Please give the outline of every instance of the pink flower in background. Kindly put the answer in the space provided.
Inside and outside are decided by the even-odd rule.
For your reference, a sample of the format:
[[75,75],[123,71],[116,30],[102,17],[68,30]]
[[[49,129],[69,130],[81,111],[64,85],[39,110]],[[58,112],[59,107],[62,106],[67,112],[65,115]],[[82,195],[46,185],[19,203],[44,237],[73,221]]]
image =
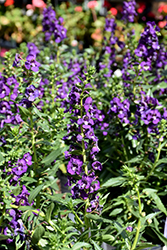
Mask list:
[[10,50],[9,49],[3,48],[1,48],[0,51],[0,56],[3,57],[4,57],[6,52]]
[[44,1],[42,0],[32,0],[32,5],[30,4],[26,5],[26,8],[29,9],[33,9],[34,10],[37,6],[37,8],[41,8],[42,9],[46,7],[46,5]]
[[91,1],[89,3],[88,1],[87,7],[90,9],[94,9],[97,5],[98,7],[98,2],[96,1]]
[[38,8],[45,8],[46,6],[45,2],[42,0],[32,0],[32,5]]

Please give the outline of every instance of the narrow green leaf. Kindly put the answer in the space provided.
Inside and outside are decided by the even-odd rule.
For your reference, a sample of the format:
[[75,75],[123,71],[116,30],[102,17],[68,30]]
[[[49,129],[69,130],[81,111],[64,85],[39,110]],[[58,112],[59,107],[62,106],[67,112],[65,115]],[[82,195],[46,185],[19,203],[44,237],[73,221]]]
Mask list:
[[110,245],[111,244],[112,244],[115,239],[115,237],[109,234],[104,234],[106,235],[102,235],[102,238],[103,242],[104,242]]
[[111,187],[119,186],[124,182],[127,180],[123,177],[115,177],[110,179],[102,185],[102,188],[106,188]]
[[30,114],[30,111],[27,109],[21,106],[18,106],[18,107],[20,111],[21,114],[22,112],[22,114],[27,116],[27,118]]
[[55,160],[56,160],[57,157],[62,154],[62,149],[58,148],[58,149],[52,151],[47,157],[42,160],[42,164],[43,163],[46,165],[50,165],[50,163],[51,163]]
[[156,166],[157,166],[163,163],[167,163],[167,158],[162,158],[164,159],[160,159],[156,164]]
[[5,160],[5,159],[0,151],[0,162]]
[[29,204],[33,203],[32,202],[36,197],[42,189],[44,185],[45,184],[42,184],[38,186],[33,190],[32,190],[28,199]]
[[45,219],[48,223],[51,219],[51,215],[54,208],[54,203],[52,202],[48,208],[45,216]]
[[167,215],[167,211],[161,200],[157,194],[156,193],[152,193],[151,196],[154,200],[154,201],[156,204],[158,209],[164,213],[165,213],[166,217]]
[[0,235],[0,241],[6,240],[10,238],[10,236],[8,235]]
[[32,242],[33,244],[37,244],[44,234],[45,232],[45,228],[41,225],[37,226],[37,227],[34,232],[32,236]]
[[156,234],[160,240],[164,243],[165,246],[167,246],[167,238],[165,238],[163,234],[160,232],[158,232],[160,231],[153,228],[152,229]]
[[147,243],[143,244],[142,244],[138,247],[134,249],[137,250],[143,250],[144,248],[148,248],[148,250],[150,249],[150,250],[154,247],[158,247],[155,245],[150,244],[152,243],[148,244],[150,243],[147,244]]
[[97,250],[102,250],[104,249],[97,245],[97,243],[95,241],[91,240],[91,242],[94,246],[94,249]]
[[74,244],[72,248],[72,250],[79,250],[77,249],[81,250],[82,247],[87,248],[91,248],[91,245],[87,243],[82,242],[78,242]]
[[114,209],[109,215],[110,216],[115,216],[121,213],[123,210],[122,208],[116,208],[118,209]]

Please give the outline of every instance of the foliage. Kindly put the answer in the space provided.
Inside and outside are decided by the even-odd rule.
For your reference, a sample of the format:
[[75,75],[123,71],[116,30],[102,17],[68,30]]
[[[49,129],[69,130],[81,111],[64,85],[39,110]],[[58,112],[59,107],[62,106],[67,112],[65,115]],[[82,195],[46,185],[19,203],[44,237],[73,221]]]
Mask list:
[[[103,242],[120,249],[138,250],[159,245],[167,245],[165,220],[167,216],[166,199],[166,169],[167,157],[166,153],[167,139],[166,125],[167,121],[166,92],[167,76],[167,57],[165,40],[162,32],[166,34],[166,29],[160,30],[154,22],[148,22],[142,31],[137,30],[138,39],[133,28],[133,15],[137,14],[126,7],[129,3],[124,6],[128,9],[123,12],[124,18],[124,23],[116,22],[114,17],[108,16],[105,21],[103,47],[89,47],[82,53],[72,50],[68,44],[67,31],[63,24],[63,19],[57,16],[51,6],[44,10],[42,22],[43,31],[36,38],[35,43],[22,43],[19,49],[6,53],[4,69],[0,76],[0,200],[0,236],[1,246],[5,249],[102,249]],[[69,192],[62,194],[59,177],[62,172],[66,175],[66,185]]]

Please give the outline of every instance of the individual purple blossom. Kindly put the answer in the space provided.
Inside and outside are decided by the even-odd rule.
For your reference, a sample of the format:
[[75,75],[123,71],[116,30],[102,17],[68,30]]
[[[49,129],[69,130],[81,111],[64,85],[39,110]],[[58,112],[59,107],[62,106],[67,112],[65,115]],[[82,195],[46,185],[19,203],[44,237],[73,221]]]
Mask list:
[[32,107],[32,102],[25,98],[23,98],[19,103],[19,105],[25,108],[29,108]]
[[92,166],[94,170],[98,170],[101,171],[102,169],[102,164],[98,161],[96,161],[92,163]]
[[39,91],[33,86],[35,85],[30,85],[26,88],[25,92],[25,96],[29,99],[28,100],[32,102],[37,98],[39,97]]
[[20,67],[21,66],[21,62],[20,62],[22,59],[20,55],[21,54],[16,53],[14,62],[13,63],[13,67]]
[[68,162],[67,168],[67,172],[71,174],[71,175],[80,174],[82,172],[82,168],[83,162],[80,158],[81,157],[75,156],[73,156],[69,159],[71,160]]
[[133,227],[131,226],[129,226],[125,229],[129,232],[132,232],[133,231]]
[[36,55],[40,53],[40,52],[36,45],[34,43],[30,42],[28,43],[27,44],[28,50],[28,54],[35,54],[33,55],[38,56]]
[[36,56],[33,54],[29,54],[26,58],[25,67],[27,70],[31,70],[30,69],[35,72],[38,72],[39,71],[40,63],[36,61]]
[[12,173],[18,176],[22,176],[21,175],[26,172],[28,167],[25,160],[23,159],[20,160],[20,158],[15,165],[14,169],[13,167],[12,169]]

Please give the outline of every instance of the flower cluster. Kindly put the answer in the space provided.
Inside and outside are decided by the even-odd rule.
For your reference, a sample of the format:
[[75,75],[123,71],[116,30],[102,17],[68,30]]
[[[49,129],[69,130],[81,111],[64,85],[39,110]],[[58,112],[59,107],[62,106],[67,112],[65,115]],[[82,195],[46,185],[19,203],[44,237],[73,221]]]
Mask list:
[[134,18],[137,14],[135,9],[136,5],[136,4],[135,0],[129,0],[131,1],[126,2],[128,1],[124,1],[123,4],[122,19],[126,22],[134,22]]
[[136,48],[135,53],[139,58],[140,63],[141,61],[141,68],[144,70],[150,70],[153,62],[155,63],[156,62],[158,53],[157,53],[160,49],[159,41],[158,39],[157,32],[161,31],[160,30],[155,24],[155,22],[147,22],[146,26],[143,33],[141,35],[137,49]]
[[[9,216],[12,218],[9,223],[3,230],[3,234],[8,236],[10,237],[6,240],[7,244],[10,244],[12,241],[13,243],[14,238],[19,235],[20,237],[21,242],[23,242],[25,240],[26,236],[25,231],[21,217],[22,213],[20,210],[12,208],[13,209],[9,209],[8,212]],[[18,195],[16,196],[12,194],[10,195],[12,196],[14,201],[13,205],[18,206],[30,206],[28,199],[29,193],[25,185],[23,185],[22,188],[22,192]]]
[[114,97],[112,101],[110,102],[111,106],[111,107],[108,113],[112,115],[116,115],[116,117],[118,117],[121,123],[126,123],[126,124],[130,123],[129,119],[130,115],[130,101],[127,99],[122,102],[121,103],[121,99],[117,97]]
[[146,126],[147,124],[147,129],[148,133],[158,133],[158,129],[157,126],[161,119],[166,119],[165,114],[161,115],[160,111],[156,108],[161,106],[156,98],[155,98],[148,96],[142,95],[140,99],[141,100],[135,100],[136,105],[137,109],[135,115],[136,119],[136,123],[137,123],[139,118],[143,121]]
[[[98,139],[94,132],[93,126],[95,125],[94,120],[96,118],[94,114],[93,99],[89,96],[84,98],[85,95],[88,95],[88,92],[77,87],[73,86],[69,94],[70,110],[72,116],[71,123],[68,127],[68,135],[64,139],[70,142],[70,149],[65,155],[69,161],[67,165],[67,171],[69,175],[68,184],[70,186],[72,185],[71,191],[73,199],[80,198],[84,200],[89,199],[89,205],[87,208],[87,212],[90,212],[94,210],[100,210],[99,202],[96,193],[100,187],[100,184],[94,171],[102,171],[102,164],[97,160],[96,155],[100,150],[98,146]],[[76,107],[81,105],[81,111]],[[76,154],[75,152],[80,152]]]
[[66,38],[66,34],[67,30],[62,26],[63,20],[63,18],[56,19],[56,14],[52,7],[48,7],[43,10],[43,21],[42,19],[43,32],[45,32],[45,40],[48,41],[49,41],[52,35],[54,36],[54,39],[56,43],[59,43]]
[[[23,184],[21,193],[17,195],[14,195],[11,190],[11,196],[13,201],[12,204],[15,208],[8,209],[8,213],[11,218],[12,216],[12,218],[9,223],[9,226],[7,226],[3,229],[3,233],[4,235],[8,235],[11,237],[7,239],[7,243],[9,244],[9,243],[13,242],[13,238],[15,238],[19,233],[20,237],[21,242],[22,241],[24,240],[26,236],[24,230],[23,223],[21,217],[22,213],[18,208],[15,207],[23,206],[30,206],[28,199],[29,193],[25,185],[24,186]],[[19,159],[18,159],[16,163],[12,164],[9,160],[8,165],[4,170],[7,174],[7,175],[11,175],[13,177],[10,179],[10,183],[12,186],[15,182],[17,185],[21,183],[20,182],[19,180],[23,174],[27,172],[28,167],[32,165],[32,158],[29,152],[24,154],[23,158]]]
[[10,160],[8,163],[8,167],[4,170],[9,176],[9,174],[13,176],[12,177],[10,181],[10,183],[14,183],[12,182],[18,183],[18,181],[21,177],[23,174],[27,172],[28,166],[31,166],[32,164],[32,157],[29,152],[25,154],[24,155],[22,159],[18,159],[16,163],[12,164]]

